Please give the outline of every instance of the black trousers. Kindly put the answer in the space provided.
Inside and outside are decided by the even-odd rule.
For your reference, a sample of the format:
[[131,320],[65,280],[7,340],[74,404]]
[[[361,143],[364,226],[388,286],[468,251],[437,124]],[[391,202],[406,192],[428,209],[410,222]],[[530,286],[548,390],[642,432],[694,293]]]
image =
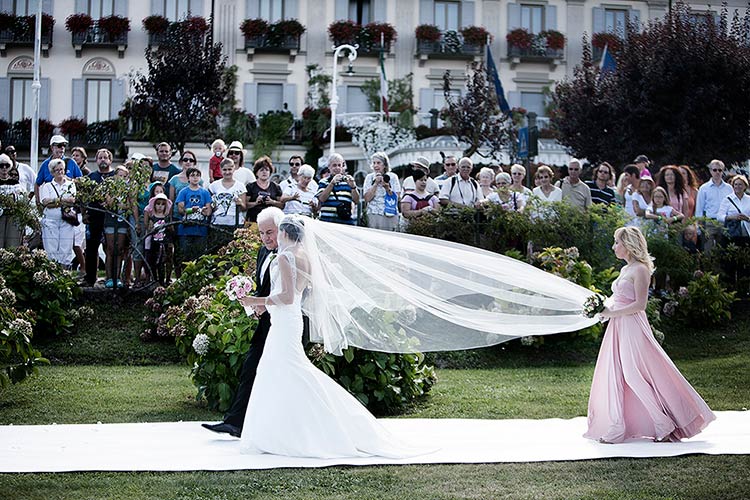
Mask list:
[[[260,359],[262,355],[271,324],[269,312],[265,312],[260,318],[251,342],[250,348],[243,363],[241,371],[239,384],[231,405],[224,417],[224,422],[233,425],[241,430],[244,424],[245,416]],[[309,319],[303,315],[303,325],[302,342],[304,348],[309,341]]]
[[85,281],[90,284],[94,284],[96,282],[99,263],[99,248],[104,232],[104,224],[103,217],[94,217],[94,214],[91,214],[86,235],[86,247],[85,252],[86,274]]

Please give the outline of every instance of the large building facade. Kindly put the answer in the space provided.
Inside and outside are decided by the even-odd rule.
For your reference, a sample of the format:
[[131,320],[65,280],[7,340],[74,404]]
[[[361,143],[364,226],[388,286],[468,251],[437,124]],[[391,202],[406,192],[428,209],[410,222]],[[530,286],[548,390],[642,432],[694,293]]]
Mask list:
[[[333,21],[348,19],[364,25],[371,22],[390,23],[398,36],[386,49],[385,68],[389,80],[413,74],[414,98],[421,123],[428,123],[428,111],[444,104],[443,75],[448,69],[459,86],[470,62],[484,57],[484,53],[461,38],[446,39],[446,34],[471,26],[483,26],[491,36],[491,49],[510,105],[545,115],[545,88],[552,88],[556,81],[571,76],[583,53],[582,36],[600,33],[624,34],[627,22],[645,23],[664,15],[668,8],[667,0],[222,0],[42,0],[43,11],[55,19],[54,27],[43,35],[41,117],[57,123],[69,117],[79,117],[89,123],[116,118],[130,91],[129,75],[145,67],[144,51],[159,45],[157,40],[143,29],[142,20],[156,14],[175,22],[190,15],[214,17],[214,38],[222,43],[228,63],[238,66],[237,98],[242,109],[257,115],[270,110],[287,109],[297,116],[304,110],[308,89],[306,67],[315,63],[330,74],[333,65],[332,44],[327,28]],[[11,123],[31,115],[33,42],[0,26],[0,118]],[[379,50],[361,51],[353,66],[353,75],[338,74],[339,114],[372,111],[360,87],[366,80],[379,77]],[[239,25],[246,19],[264,19],[270,23],[296,18],[306,29],[301,37],[271,47],[243,36]],[[95,20],[115,14],[130,20],[130,31],[123,36],[109,37],[92,27],[85,36],[77,36],[66,30],[66,17],[83,12]],[[0,11],[18,16],[34,14],[38,0],[0,0]],[[516,47],[506,40],[507,34],[521,27],[533,36],[533,48]],[[441,39],[431,43],[416,39],[415,30],[418,25],[434,25],[441,31]],[[696,1],[696,18],[713,18],[721,8],[718,1],[711,7]],[[546,46],[543,32],[558,31],[565,35],[564,46]],[[732,0],[729,8],[744,11],[744,3]]]

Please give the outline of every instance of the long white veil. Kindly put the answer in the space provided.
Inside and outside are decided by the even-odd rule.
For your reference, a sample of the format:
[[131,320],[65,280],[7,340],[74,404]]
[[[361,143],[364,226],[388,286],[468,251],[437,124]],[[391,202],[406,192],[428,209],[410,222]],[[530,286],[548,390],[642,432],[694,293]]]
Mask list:
[[585,328],[598,321],[582,316],[582,304],[593,292],[573,283],[511,258],[468,246],[429,238],[286,216],[281,224],[304,225],[304,235],[301,242],[309,260],[311,285],[303,298],[303,310],[310,320],[310,340],[323,343],[328,352],[339,354],[348,346],[377,351],[402,353],[457,350],[489,346],[527,335],[545,335]]

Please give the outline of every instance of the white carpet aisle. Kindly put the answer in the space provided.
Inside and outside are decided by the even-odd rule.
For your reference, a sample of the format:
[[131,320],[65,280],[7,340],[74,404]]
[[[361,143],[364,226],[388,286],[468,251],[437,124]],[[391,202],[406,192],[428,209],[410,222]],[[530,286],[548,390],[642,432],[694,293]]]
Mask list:
[[718,418],[696,437],[681,443],[656,443],[645,441],[614,445],[599,444],[581,437],[586,427],[585,416],[572,419],[517,420],[407,419],[386,419],[381,421],[395,434],[415,443],[441,448],[433,454],[402,460],[367,458],[322,460],[260,455],[250,456],[238,454],[239,440],[212,433],[202,428],[199,422],[28,426],[18,425],[0,426],[0,472],[127,471],[174,471],[262,469],[289,467],[322,467],[336,465],[524,462],[594,459],[614,457],[657,457],[690,454],[750,454],[750,411],[717,411]]

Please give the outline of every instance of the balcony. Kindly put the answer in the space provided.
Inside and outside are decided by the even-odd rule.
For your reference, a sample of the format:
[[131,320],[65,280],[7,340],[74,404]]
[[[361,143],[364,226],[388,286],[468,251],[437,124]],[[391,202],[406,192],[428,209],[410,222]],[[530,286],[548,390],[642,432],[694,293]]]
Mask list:
[[358,45],[357,51],[358,57],[379,57],[381,53],[389,54],[392,44],[397,39],[397,33],[394,27],[388,23],[373,22],[363,26],[349,20],[337,21],[329,25],[328,30],[329,37],[335,47],[343,44]]
[[439,39],[435,40],[421,39],[417,38],[417,55],[420,60],[420,66],[424,65],[425,61],[430,58],[445,59],[472,59],[477,60],[482,57],[485,48],[484,43],[479,43],[469,42],[456,31],[447,31],[441,33]]
[[206,19],[200,16],[192,16],[180,21],[171,21],[164,16],[156,15],[147,17],[143,21],[143,27],[148,35],[148,47],[153,50],[157,50],[161,47],[165,47],[176,42],[176,40],[187,37],[191,43],[202,44],[209,27]]
[[513,30],[505,37],[508,44],[508,57],[512,70],[517,65],[523,63],[549,63],[551,71],[562,62],[564,56],[565,38],[563,34],[557,31],[549,30],[534,34],[530,33],[526,30],[521,28]]
[[245,50],[249,61],[252,60],[253,55],[257,53],[288,53],[290,56],[290,62],[293,62],[294,58],[299,52],[301,44],[301,35],[283,35],[281,36],[269,34],[249,37],[245,35]]
[[[5,13],[0,13],[0,16],[4,16],[3,22],[3,26],[0,30],[0,56],[6,57],[8,48],[20,47],[25,48],[29,47],[34,48],[35,32],[35,16],[15,16]],[[43,13],[42,23],[41,46],[41,50],[43,57],[49,57],[49,48],[52,47],[54,21],[51,16]]]
[[127,30],[121,33],[113,34],[111,31],[103,29],[99,21],[94,21],[92,26],[85,31],[72,33],[72,44],[75,50],[77,58],[80,58],[83,48],[113,48],[117,49],[119,58],[124,58],[124,54],[128,44],[128,34]]

